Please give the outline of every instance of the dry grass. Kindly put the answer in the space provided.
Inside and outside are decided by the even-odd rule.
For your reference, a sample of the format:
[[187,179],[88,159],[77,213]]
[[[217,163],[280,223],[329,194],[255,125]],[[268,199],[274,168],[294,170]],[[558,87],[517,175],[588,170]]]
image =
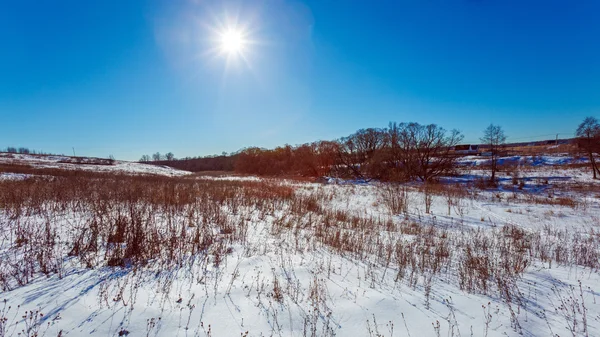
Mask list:
[[[277,180],[243,181],[77,173],[43,178],[33,178],[17,181],[0,181],[0,275],[0,288],[4,291],[28,284],[39,275],[63,275],[66,265],[75,265],[81,268],[122,268],[172,270],[200,264],[204,268],[217,268],[226,261],[234,245],[242,245],[246,254],[260,254],[260,250],[249,243],[250,223],[261,222],[268,225],[270,234],[285,241],[289,253],[306,252],[322,249],[369,266],[364,277],[371,287],[381,287],[387,273],[397,282],[415,288],[423,286],[427,307],[432,286],[438,278],[453,283],[463,291],[499,296],[510,308],[522,306],[517,282],[533,261],[570,266],[579,266],[595,270],[600,269],[600,234],[573,229],[559,229],[549,226],[538,232],[527,231],[511,225],[488,230],[464,228],[457,232],[395,215],[408,213],[410,206],[409,188],[398,185],[381,185],[379,196],[382,205],[389,210],[389,215],[371,215],[333,207],[331,203],[338,191],[313,185],[303,188]],[[317,330],[332,333],[329,321],[320,319],[331,315],[324,303],[326,290],[319,279],[315,278],[308,289],[312,311],[304,318],[305,335],[315,335]],[[460,209],[465,199],[475,198],[477,193],[455,185],[427,184],[410,189],[430,202],[444,200],[449,211]],[[274,276],[272,282],[255,286],[266,296],[281,304],[287,298],[298,301],[299,286],[290,280]],[[568,198],[543,198],[547,202],[576,208],[578,203]],[[107,298],[115,295],[108,290],[100,292]],[[205,282],[203,272],[192,277]],[[515,331],[520,328],[517,320],[513,322]],[[330,266],[324,268],[326,273],[332,273]]]

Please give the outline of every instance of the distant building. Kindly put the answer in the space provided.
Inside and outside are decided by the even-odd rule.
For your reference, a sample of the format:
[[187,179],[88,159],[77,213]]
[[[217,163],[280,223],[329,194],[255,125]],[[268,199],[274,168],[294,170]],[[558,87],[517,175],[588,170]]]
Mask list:
[[467,155],[477,155],[479,150],[479,145],[474,145],[469,144],[465,145],[459,145],[455,146],[454,150],[456,154]]

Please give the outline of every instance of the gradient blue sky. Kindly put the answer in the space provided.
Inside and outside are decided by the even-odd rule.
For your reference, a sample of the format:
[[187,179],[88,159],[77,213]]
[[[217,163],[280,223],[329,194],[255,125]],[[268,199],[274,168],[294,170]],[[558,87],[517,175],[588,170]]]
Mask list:
[[[178,157],[235,151],[246,146],[270,147],[343,137],[363,127],[386,127],[389,121],[431,123],[463,131],[467,142],[476,142],[488,123],[500,124],[512,141],[552,138],[556,132],[567,138],[585,116],[600,116],[600,1],[452,0],[340,1],[329,0],[299,1],[272,0],[228,2],[220,1],[139,1],[23,0],[0,2],[0,147],[12,145],[68,154],[74,146],[78,155],[105,156],[136,160],[143,154],[172,151]],[[253,42],[243,59],[230,60],[215,54],[214,27],[236,21],[247,29]]]

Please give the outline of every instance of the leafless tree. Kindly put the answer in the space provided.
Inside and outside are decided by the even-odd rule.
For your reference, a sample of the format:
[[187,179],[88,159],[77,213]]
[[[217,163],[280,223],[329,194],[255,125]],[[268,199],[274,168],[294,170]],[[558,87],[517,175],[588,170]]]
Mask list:
[[149,155],[143,155],[140,159],[139,161],[142,162],[149,162],[151,159]]
[[387,140],[388,142],[388,163],[392,164],[396,169],[402,171],[407,178],[428,182],[454,169],[455,157],[450,153],[450,149],[464,139],[459,130],[451,130],[449,133],[443,128],[434,124],[424,125],[416,123],[390,123]]
[[152,155],[153,162],[154,161],[158,161],[162,160],[163,156],[158,152],[157,152]]
[[165,156],[165,157],[167,161],[171,161],[175,159],[175,157],[173,153],[172,152],[168,152]]
[[343,138],[339,141],[338,152],[338,161],[342,168],[347,170],[357,178],[365,179],[369,178],[379,178],[380,174],[380,168],[382,161],[380,156],[380,152],[385,145],[385,132],[380,129],[370,128],[368,129],[362,129],[351,135]]
[[319,177],[329,174],[334,163],[338,149],[338,144],[334,142],[324,141],[320,141],[316,142],[299,145],[294,150],[294,156],[293,170],[301,175]]
[[480,139],[482,143],[487,145],[489,148],[491,156],[491,174],[490,181],[494,182],[498,166],[497,165],[500,154],[500,150],[502,146],[506,141],[506,137],[503,130],[501,126],[490,124],[484,131],[484,135]]
[[589,158],[593,173],[593,177],[595,180],[600,172],[600,170],[594,157],[600,153],[600,122],[594,117],[587,117],[578,127],[576,131],[577,142],[578,148],[584,152]]

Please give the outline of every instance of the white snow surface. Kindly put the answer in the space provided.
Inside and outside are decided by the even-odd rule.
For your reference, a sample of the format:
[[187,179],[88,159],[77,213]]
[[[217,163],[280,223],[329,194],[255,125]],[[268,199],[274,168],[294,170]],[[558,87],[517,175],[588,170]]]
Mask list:
[[[512,164],[526,166],[536,166],[559,165],[583,163],[589,162],[587,158],[576,158],[568,154],[556,154],[558,155],[522,156],[521,155],[506,157],[500,157],[498,160],[498,165]],[[491,160],[489,156],[467,156],[459,158],[458,162],[459,164],[467,166],[473,166],[488,165]]]
[[[113,165],[79,164],[69,163],[73,161],[73,157],[52,155],[36,155],[24,154],[0,153],[0,164],[7,164],[28,165],[37,168],[59,169],[70,170],[81,170],[99,172],[109,172],[148,175],[175,176],[182,176],[190,174],[190,172],[176,169],[170,167],[141,163],[115,160]],[[82,158],[83,161],[89,161],[94,160],[89,158]],[[1,179],[8,174],[0,174]]]
[[[0,294],[0,299],[13,306],[9,320],[17,305],[23,310],[39,310],[44,313],[42,329],[49,336],[56,336],[61,329],[64,336],[115,336],[125,330],[132,336],[436,336],[571,336],[569,318],[561,314],[559,301],[575,293],[586,304],[587,336],[600,336],[600,275],[597,270],[574,266],[551,265],[533,260],[518,283],[525,303],[511,308],[498,296],[470,293],[459,289],[454,280],[443,277],[433,279],[430,304],[426,307],[423,282],[413,286],[395,280],[396,275],[392,267],[388,268],[335,253],[325,247],[313,250],[296,249],[289,233],[273,233],[271,225],[280,210],[272,215],[252,217],[250,221],[249,243],[232,245],[231,252],[220,267],[202,266],[199,260],[190,260],[189,267],[176,270],[106,268],[91,270],[74,266],[68,267],[62,276],[39,276],[31,283]],[[583,233],[600,232],[600,206],[598,196],[587,192],[576,194],[553,187],[544,189],[544,180],[550,180],[550,184],[592,183],[584,169],[565,169],[549,167],[522,173],[519,177],[528,179],[524,192],[512,188],[507,177],[500,189],[481,192],[481,198],[461,200],[448,214],[446,201],[442,197],[434,196],[431,214],[425,214],[422,193],[409,188],[410,207],[406,215],[392,215],[393,221],[402,221],[405,217],[422,224],[429,224],[457,235],[463,230],[475,228],[489,234],[505,225],[514,225],[527,231],[540,231],[548,227],[573,230]],[[322,206],[334,210],[343,210],[360,217],[384,217],[390,215],[379,196],[380,183],[343,184],[327,185],[287,182],[299,188],[295,192],[309,194],[315,190],[323,190],[331,199],[322,202]],[[129,172],[182,176],[185,172],[136,163],[118,162],[115,168]],[[525,196],[532,195],[546,198],[549,190],[556,196],[569,196],[586,205],[576,208],[564,206],[532,203]],[[18,316],[8,322],[8,336],[16,335],[25,324]],[[272,296],[275,277],[288,290],[280,302]],[[461,177],[448,178],[449,182],[460,183],[484,172],[466,170]],[[46,158],[38,164],[58,168],[57,159]],[[235,177],[208,178],[203,179],[250,179]],[[315,292],[320,299],[316,303],[310,299]],[[574,317],[580,325],[584,315]],[[33,161],[19,156],[16,160]],[[515,328],[515,319],[522,328]]]
[[27,174],[23,174],[8,172],[0,172],[0,180],[23,180],[28,178],[32,176],[32,175]]

